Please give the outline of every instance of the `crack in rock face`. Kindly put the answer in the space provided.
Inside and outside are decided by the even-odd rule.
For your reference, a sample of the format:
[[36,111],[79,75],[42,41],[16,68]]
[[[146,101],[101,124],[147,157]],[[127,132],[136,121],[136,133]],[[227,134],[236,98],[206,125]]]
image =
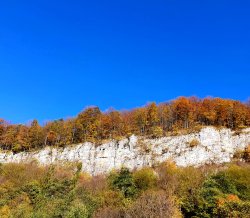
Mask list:
[[230,162],[235,152],[243,149],[250,144],[250,128],[244,129],[241,133],[237,135],[229,129],[223,129],[219,130],[212,127],[205,127],[198,133],[194,133],[187,135],[174,136],[155,139],[147,139],[133,135],[130,138],[119,141],[113,141],[97,146],[95,144],[87,142],[80,144],[59,149],[47,147],[41,150],[33,152],[23,152],[15,154],[11,152],[0,152],[0,163],[15,163],[30,162],[36,160],[42,165],[47,165],[52,163],[75,162],[82,162],[83,167],[83,171],[87,172],[93,175],[107,173],[114,169],[118,169],[124,166],[130,169],[140,168],[144,166],[151,166],[155,163],[160,163],[170,159],[174,161],[177,166],[199,166],[205,164],[217,164]]

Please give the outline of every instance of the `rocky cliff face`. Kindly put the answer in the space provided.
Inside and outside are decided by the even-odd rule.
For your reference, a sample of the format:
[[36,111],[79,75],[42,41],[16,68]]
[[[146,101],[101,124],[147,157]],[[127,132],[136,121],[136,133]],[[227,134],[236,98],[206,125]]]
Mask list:
[[232,158],[234,153],[238,150],[243,150],[246,146],[250,144],[250,128],[243,130],[241,134],[237,135],[232,131],[228,129],[217,130],[211,127],[207,127],[202,129],[199,133],[190,134],[188,135],[165,137],[157,139],[144,139],[135,136],[119,141],[113,141],[97,146],[91,143],[85,143],[58,149],[48,147],[36,152],[25,152],[14,154],[11,152],[0,152],[0,162],[4,163],[15,162],[29,162],[35,160],[44,165],[57,162],[73,162],[78,161],[82,162],[83,170],[93,175],[110,172],[110,170],[119,168],[125,166],[131,169],[138,168],[145,166],[150,166],[170,159],[176,162],[177,166],[197,166],[205,164],[229,162]]

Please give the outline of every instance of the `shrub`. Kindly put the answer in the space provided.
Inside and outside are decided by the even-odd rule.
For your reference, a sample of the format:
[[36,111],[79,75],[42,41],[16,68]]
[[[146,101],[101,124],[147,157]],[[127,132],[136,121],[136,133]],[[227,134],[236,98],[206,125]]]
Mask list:
[[72,201],[72,206],[69,208],[68,212],[66,212],[65,218],[86,218],[90,217],[90,214],[87,207],[83,203],[78,201],[74,201],[73,203]]
[[11,212],[10,208],[6,205],[0,208],[0,217],[3,218],[10,218],[11,216]]
[[95,212],[95,213],[93,217],[96,218],[123,218],[125,217],[124,213],[125,214],[123,209],[118,207],[104,207],[99,209]]
[[244,149],[236,150],[236,152],[234,154],[233,158],[235,158],[237,160],[242,160],[246,162],[250,162],[250,145],[249,145]]
[[198,146],[200,143],[197,139],[193,139],[189,142],[189,146],[192,148]]
[[185,168],[175,168],[171,167],[173,168],[168,169],[166,178],[164,179],[168,182],[166,186],[167,188],[171,187],[170,193],[173,193],[178,199],[182,212],[184,215],[184,217],[191,217],[195,215],[193,211],[196,211],[197,204],[200,200],[199,192],[203,184],[207,174],[208,174],[208,171],[205,167],[204,169],[200,168],[189,167]]
[[250,168],[249,164],[244,164],[241,166],[233,165],[229,167],[226,171],[228,177],[231,182],[233,183],[237,190],[238,194],[238,197],[239,195],[240,199],[250,201],[250,175],[249,177]]
[[42,197],[41,194],[42,191],[40,185],[37,181],[32,181],[34,182],[31,182],[24,186],[23,191],[25,191],[25,192],[29,197],[30,202],[33,204],[34,204],[40,200],[38,199]]
[[124,197],[122,193],[118,191],[108,190],[105,191],[101,193],[100,192],[101,203],[102,207],[119,207],[123,206],[123,203]]
[[157,178],[157,177],[154,171],[150,168],[144,168],[140,170],[134,172],[133,176],[134,182],[137,188],[144,191],[148,189],[152,188],[156,186]]
[[106,177],[102,175],[98,175],[96,176],[90,177],[80,176],[79,181],[78,187],[84,190],[82,191],[85,191],[86,190],[92,194],[96,194],[100,192],[105,191],[108,187],[106,186],[108,186]]
[[194,208],[193,212],[196,216],[201,217],[218,217],[218,208],[222,205],[227,201],[234,202],[239,200],[238,196],[239,194],[237,188],[226,172],[224,171],[225,172],[220,172],[207,178],[203,185],[203,186],[197,196],[197,202]]
[[244,153],[243,158],[246,162],[250,162],[250,145],[248,145],[245,149]]
[[33,213],[33,211],[31,205],[30,205],[26,203],[21,203],[15,208],[13,208],[12,213],[12,217],[17,218],[30,218]]
[[233,156],[234,159],[239,160],[243,159],[244,157],[245,151],[243,150],[236,150]]
[[167,192],[173,193],[176,188],[178,183],[178,181],[177,175],[178,169],[174,163],[169,161],[162,163],[157,167],[156,172],[157,172],[159,177],[157,186]]
[[210,178],[212,179],[207,181],[209,182],[205,183],[205,186],[209,188],[213,188],[214,187],[219,189],[222,193],[229,194],[233,194],[237,195],[239,194],[235,185],[233,181],[229,177],[227,172],[220,172]]
[[131,198],[135,196],[137,194],[138,190],[137,190],[133,179],[132,174],[129,170],[129,169],[123,167],[118,173],[114,173],[110,174],[109,179],[109,183],[113,189],[121,191],[125,198]]
[[217,213],[218,217],[229,218],[249,218],[250,210],[250,202],[234,201],[228,201],[226,202],[217,208]]
[[140,140],[139,138],[138,143],[140,150],[143,154],[150,153],[152,149],[150,144],[145,141],[141,139]]
[[160,190],[161,191],[147,191],[140,196],[130,208],[125,211],[126,215],[125,217],[133,217],[142,218],[153,217],[166,218],[170,218],[174,217],[177,218],[182,217],[179,209],[174,198],[171,196],[167,195],[164,191]]
[[57,198],[53,199],[45,199],[41,202],[39,203],[39,207],[36,209],[34,217],[44,218],[57,217],[65,217],[65,212],[69,209],[68,205],[63,198]]

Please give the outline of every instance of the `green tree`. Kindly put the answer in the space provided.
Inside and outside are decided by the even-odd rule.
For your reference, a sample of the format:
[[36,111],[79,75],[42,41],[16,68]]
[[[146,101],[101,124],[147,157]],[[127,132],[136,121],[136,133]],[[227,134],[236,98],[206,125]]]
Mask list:
[[123,167],[118,173],[111,173],[111,175],[109,177],[109,182],[112,188],[121,191],[125,198],[130,198],[134,197],[137,193],[138,191],[135,185],[132,174],[129,170],[129,169]]

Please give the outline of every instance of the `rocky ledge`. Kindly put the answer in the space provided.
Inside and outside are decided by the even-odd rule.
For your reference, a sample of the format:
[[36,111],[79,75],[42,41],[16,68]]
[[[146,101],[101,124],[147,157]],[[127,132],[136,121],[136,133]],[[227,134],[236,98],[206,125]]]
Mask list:
[[178,136],[164,137],[157,139],[147,139],[135,136],[119,141],[114,140],[99,146],[88,142],[76,145],[71,145],[64,148],[53,148],[47,147],[41,150],[34,152],[23,152],[15,154],[11,152],[0,152],[0,163],[11,163],[30,162],[36,160],[43,165],[54,163],[75,162],[82,162],[83,170],[93,175],[106,173],[114,169],[118,169],[125,166],[131,169],[140,168],[144,166],[151,166],[163,162],[167,160],[171,160],[175,162],[177,166],[199,166],[204,164],[221,163],[230,162],[235,152],[243,149],[250,144],[250,128],[244,129],[239,135],[229,129],[223,129],[219,130],[212,127],[205,127],[200,132],[191,134]]

